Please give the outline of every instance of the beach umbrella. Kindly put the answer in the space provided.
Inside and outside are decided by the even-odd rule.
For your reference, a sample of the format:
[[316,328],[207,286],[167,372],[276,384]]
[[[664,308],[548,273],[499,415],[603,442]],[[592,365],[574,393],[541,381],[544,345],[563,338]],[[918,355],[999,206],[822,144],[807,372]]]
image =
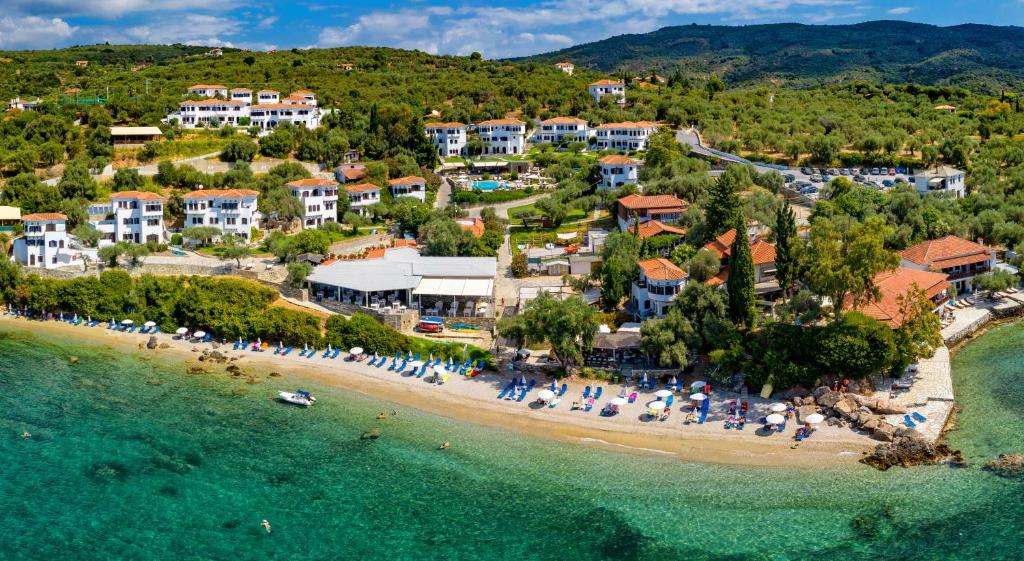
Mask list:
[[610,400],[611,405],[620,406],[625,404],[628,403],[628,399],[624,397],[617,397]]
[[[421,361],[411,361],[408,366],[413,369],[417,368],[422,367],[424,363]],[[358,354],[360,353],[355,353]]]
[[205,337],[206,333],[205,332],[200,330],[195,332],[194,335],[195,338],[201,338]]
[[698,401],[702,401],[706,399],[707,397],[705,394],[701,393],[695,393],[690,395],[690,399],[693,400]]
[[766,417],[766,421],[770,424],[781,424],[785,422],[785,417],[779,414],[775,413],[776,414],[771,414]]
[[667,389],[663,389],[656,392],[655,395],[660,398],[664,398],[669,396],[673,394],[674,393],[670,390]]
[[186,327],[181,327],[176,330],[176,334],[181,335],[183,335],[188,332],[188,328]]
[[774,403],[769,406],[769,410],[773,412],[780,413],[786,411],[787,407],[784,403]]
[[644,385],[646,385],[648,381],[648,377],[646,373],[644,373],[642,379],[641,383]]
[[696,381],[691,384],[691,388],[697,389],[698,388],[702,388],[706,386],[706,382],[702,380],[697,380],[699,381]]
[[144,323],[145,328],[146,327],[153,327],[157,324],[156,323],[152,321],[148,321]]
[[361,355],[363,352],[363,348],[359,347],[354,347],[349,350],[349,354],[354,355]]
[[538,393],[538,398],[543,401],[548,401],[552,399],[555,395],[553,391],[545,389]]
[[133,320],[129,319],[124,319],[121,323],[125,325],[130,325],[134,323]]
[[677,383],[677,378],[676,376],[672,376],[670,380],[670,384],[672,385],[676,385]]
[[820,423],[824,420],[824,416],[815,412],[814,414],[808,415],[805,419],[807,423],[812,424],[816,424]]
[[522,375],[520,380],[519,385],[524,386],[526,385],[526,380],[524,375]]
[[667,408],[666,402],[658,400],[659,401],[652,401],[647,404],[648,409],[661,411]]

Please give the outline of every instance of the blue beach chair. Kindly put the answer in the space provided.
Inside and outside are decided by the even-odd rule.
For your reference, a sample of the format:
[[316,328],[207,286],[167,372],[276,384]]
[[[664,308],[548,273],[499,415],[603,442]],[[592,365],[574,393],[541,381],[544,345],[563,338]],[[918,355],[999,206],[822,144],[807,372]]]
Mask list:
[[904,418],[904,423],[910,428],[916,428],[916,424],[912,419],[910,415],[905,415]]
[[919,423],[923,423],[927,421],[927,418],[920,413],[916,411],[912,413],[912,418]]
[[281,354],[281,356],[286,356],[290,353],[292,352],[293,348],[294,347],[288,346]]

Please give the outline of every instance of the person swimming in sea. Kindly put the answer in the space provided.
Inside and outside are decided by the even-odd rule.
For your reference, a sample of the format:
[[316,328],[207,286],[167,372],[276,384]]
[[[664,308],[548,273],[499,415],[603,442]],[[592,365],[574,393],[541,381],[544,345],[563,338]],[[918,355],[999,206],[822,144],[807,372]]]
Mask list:
[[32,438],[32,435],[27,431],[23,431],[23,432],[21,435],[22,438],[27,439]]
[[450,445],[451,444],[447,441],[445,441],[440,445],[439,449],[444,450],[449,449]]
[[387,418],[387,416],[385,412],[380,412],[376,418],[379,420],[382,420]]
[[261,526],[265,529],[268,534],[272,533],[272,529],[270,524],[268,520],[264,519],[261,523]]

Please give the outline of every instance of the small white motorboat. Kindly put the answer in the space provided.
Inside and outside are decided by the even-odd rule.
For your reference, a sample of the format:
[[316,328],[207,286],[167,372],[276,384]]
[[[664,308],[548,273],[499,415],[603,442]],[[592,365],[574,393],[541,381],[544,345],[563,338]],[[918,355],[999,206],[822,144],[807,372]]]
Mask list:
[[293,393],[281,391],[278,394],[278,398],[282,401],[289,403],[306,407],[312,405],[316,402],[316,398],[310,395],[310,393],[300,389]]

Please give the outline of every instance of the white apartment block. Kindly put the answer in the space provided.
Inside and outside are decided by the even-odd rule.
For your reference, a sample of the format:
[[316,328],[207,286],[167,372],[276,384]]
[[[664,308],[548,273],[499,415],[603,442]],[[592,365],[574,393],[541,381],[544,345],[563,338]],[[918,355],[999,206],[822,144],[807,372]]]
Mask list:
[[[321,115],[314,93],[307,90],[297,90],[282,100],[278,91],[262,90],[255,93],[255,104],[252,90],[245,88],[235,88],[230,91],[230,99],[206,99],[195,101],[184,101],[179,104],[179,110],[168,115],[165,121],[170,122],[176,119],[182,127],[187,128],[218,126],[226,124],[239,125],[240,119],[248,119],[250,125],[265,130],[273,129],[279,124],[285,122],[312,129],[319,127]],[[188,92],[203,95],[221,94],[228,98],[228,91],[221,86],[196,85],[190,88]]]
[[426,179],[416,176],[406,176],[389,181],[390,190],[393,197],[413,197],[424,203],[426,192]]
[[317,106],[317,101],[313,92],[306,90],[298,90],[290,93],[288,96],[281,100],[281,102],[287,104]]
[[599,162],[601,181],[598,186],[601,189],[615,188],[627,185],[633,185],[638,184],[640,161],[625,156],[617,155],[608,155],[600,159]]
[[581,141],[586,142],[590,134],[590,130],[587,121],[573,117],[556,117],[542,121],[533,134],[533,141],[537,143],[564,143]]
[[625,86],[624,82],[604,79],[593,83],[589,84],[588,91],[596,104],[599,104],[602,98],[606,96],[614,96],[616,104],[625,104]]
[[303,206],[303,214],[302,219],[303,229],[318,228],[326,222],[337,222],[338,183],[328,179],[308,178],[287,183],[292,195],[299,199]]
[[646,149],[648,139],[658,128],[657,123],[646,121],[630,122],[608,123],[599,125],[596,130],[596,140],[597,148],[602,150],[607,149],[637,151]]
[[70,250],[69,245],[70,241],[66,228],[67,215],[56,213],[37,213],[23,216],[22,220],[24,228],[22,237],[15,239],[13,243],[13,254],[16,261],[24,266],[50,269],[67,265],[77,258],[77,253]]
[[573,63],[566,61],[556,62],[554,65],[556,68],[571,76],[574,72],[575,67]]
[[258,191],[242,189],[231,189],[221,190],[212,189],[189,192],[183,196],[186,211],[185,228],[194,227],[213,227],[219,229],[223,235],[233,234],[248,242],[252,228],[259,228],[260,213],[257,208]]
[[246,88],[234,88],[230,90],[230,99],[236,101],[240,101],[247,105],[252,105],[253,99],[253,90]]
[[204,127],[219,126],[226,124],[237,125],[240,118],[249,116],[249,109],[244,102],[233,100],[206,99],[197,101],[184,101],[179,104],[179,111],[168,115],[167,122],[177,118],[179,124],[185,128],[195,128],[201,123]]
[[368,207],[381,201],[380,187],[369,183],[362,183],[354,185],[345,186],[345,190],[349,198],[351,211],[357,213],[362,216],[367,216],[370,214]]
[[483,154],[490,155],[523,154],[524,150],[526,131],[526,123],[517,119],[495,119],[481,122],[476,124],[476,128],[482,141],[485,145]]
[[101,247],[123,241],[138,244],[153,242],[160,243],[164,238],[164,226],[163,222],[164,198],[154,192],[126,191],[112,194],[110,202],[91,205],[88,209],[90,224],[102,234],[99,245]]
[[256,100],[258,104],[263,104],[280,103],[280,92],[273,90],[262,90],[257,92],[257,100]]
[[966,194],[966,190],[963,171],[947,166],[937,166],[931,169],[918,172],[914,179],[917,191],[922,195],[930,193],[943,193],[950,194],[956,198],[963,198]]
[[188,87],[187,93],[191,95],[197,95],[211,98],[219,95],[222,97],[227,98],[228,94],[228,89],[222,85],[214,85],[199,84]]
[[435,146],[440,157],[461,156],[464,152],[467,140],[467,128],[465,124],[454,122],[445,123],[441,122],[429,122],[425,124],[425,130],[427,135]]

